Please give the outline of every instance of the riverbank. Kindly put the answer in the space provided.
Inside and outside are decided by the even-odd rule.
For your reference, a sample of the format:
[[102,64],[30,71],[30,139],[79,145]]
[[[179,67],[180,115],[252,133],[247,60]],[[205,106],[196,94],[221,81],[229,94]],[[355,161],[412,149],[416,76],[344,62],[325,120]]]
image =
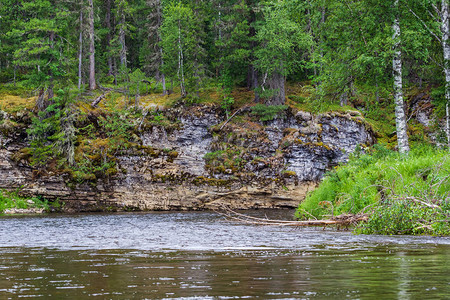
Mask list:
[[51,206],[47,200],[41,198],[35,197],[25,197],[19,196],[17,191],[9,192],[4,190],[0,190],[0,214],[10,215],[25,214],[40,214],[49,211]]
[[414,147],[408,156],[404,156],[376,145],[370,154],[356,153],[350,159],[348,164],[340,166],[328,174],[318,188],[307,197],[300,205],[296,214],[299,219],[324,218],[345,213],[367,213],[369,217],[368,222],[360,223],[355,231],[359,233],[392,235],[397,234],[411,234],[450,235],[450,154],[448,150],[435,148],[431,146]]

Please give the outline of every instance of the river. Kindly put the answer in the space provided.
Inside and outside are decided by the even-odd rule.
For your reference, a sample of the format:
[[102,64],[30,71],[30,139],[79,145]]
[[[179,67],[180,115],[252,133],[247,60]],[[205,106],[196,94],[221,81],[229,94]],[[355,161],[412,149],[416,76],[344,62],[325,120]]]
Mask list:
[[[304,228],[298,229],[237,224],[226,220],[212,212],[155,212],[149,213],[53,215],[9,217],[0,217],[0,299],[14,299],[24,297],[51,299],[281,299],[444,299],[450,297],[450,238],[354,235],[347,231],[317,228]],[[248,212],[253,215],[289,219],[293,211],[260,211]]]

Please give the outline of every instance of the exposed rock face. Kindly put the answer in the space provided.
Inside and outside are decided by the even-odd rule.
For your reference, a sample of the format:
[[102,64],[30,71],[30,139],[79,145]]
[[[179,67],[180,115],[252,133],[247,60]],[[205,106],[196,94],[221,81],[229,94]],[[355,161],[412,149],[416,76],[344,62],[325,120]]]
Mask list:
[[133,153],[117,157],[118,173],[112,177],[99,179],[95,182],[72,185],[64,174],[47,174],[33,177],[33,169],[25,162],[11,159],[24,145],[24,127],[16,132],[3,130],[0,136],[3,145],[0,151],[0,188],[14,189],[21,188],[21,193],[27,195],[39,195],[51,199],[59,199],[66,203],[66,210],[79,211],[112,210],[187,210],[210,209],[225,204],[236,209],[259,208],[294,208],[316,184],[329,168],[343,161],[359,145],[369,145],[374,142],[371,132],[367,130],[358,114],[335,114],[313,115],[305,112],[287,113],[285,117],[265,124],[258,122],[231,122],[221,129],[218,125],[225,120],[215,108],[201,106],[185,111],[167,111],[181,122],[180,128],[169,131],[158,125],[141,131],[141,144],[178,154],[172,157],[166,154],[157,157]]

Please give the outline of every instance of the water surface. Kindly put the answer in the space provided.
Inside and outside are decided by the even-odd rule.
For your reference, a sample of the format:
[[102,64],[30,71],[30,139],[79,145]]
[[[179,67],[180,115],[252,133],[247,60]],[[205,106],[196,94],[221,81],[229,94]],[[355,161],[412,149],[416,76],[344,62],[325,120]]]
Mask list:
[[[242,299],[249,298],[272,299],[418,299],[444,299],[450,296],[450,238],[396,236],[392,237],[353,235],[349,232],[318,228],[294,229],[290,228],[244,225],[226,221],[219,215],[209,212],[172,212],[168,213],[57,215],[29,217],[0,217],[0,299],[15,299],[19,297],[61,298],[136,299]],[[290,218],[292,211],[253,211],[253,215],[265,215],[275,218]]]

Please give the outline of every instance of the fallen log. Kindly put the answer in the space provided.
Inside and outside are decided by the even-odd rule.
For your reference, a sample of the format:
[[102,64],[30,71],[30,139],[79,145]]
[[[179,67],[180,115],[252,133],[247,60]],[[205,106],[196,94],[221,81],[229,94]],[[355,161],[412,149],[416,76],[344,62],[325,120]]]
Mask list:
[[316,226],[325,227],[331,225],[335,225],[339,227],[348,227],[352,225],[355,225],[361,222],[365,222],[369,219],[367,214],[356,214],[358,215],[344,214],[339,216],[333,217],[327,220],[314,220],[296,221],[276,220],[265,218],[261,218],[245,215],[234,211],[225,206],[222,206],[223,211],[215,211],[224,216],[228,219],[236,221],[247,224],[269,226],[284,226],[299,227]]
[[95,108],[96,108],[101,101],[106,97],[106,93],[104,93],[98,97],[92,102],[91,106]]

